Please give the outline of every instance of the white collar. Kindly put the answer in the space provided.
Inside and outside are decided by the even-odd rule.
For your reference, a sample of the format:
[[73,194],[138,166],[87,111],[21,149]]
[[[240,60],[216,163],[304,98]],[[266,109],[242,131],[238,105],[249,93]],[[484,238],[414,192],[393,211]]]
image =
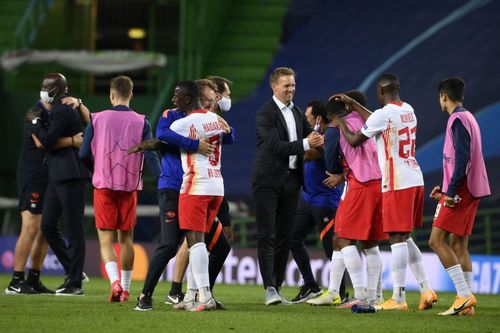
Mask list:
[[294,106],[292,100],[288,106],[281,102],[277,97],[273,95],[273,99],[274,101],[277,105],[280,110],[284,110],[282,109],[287,108],[292,109]]

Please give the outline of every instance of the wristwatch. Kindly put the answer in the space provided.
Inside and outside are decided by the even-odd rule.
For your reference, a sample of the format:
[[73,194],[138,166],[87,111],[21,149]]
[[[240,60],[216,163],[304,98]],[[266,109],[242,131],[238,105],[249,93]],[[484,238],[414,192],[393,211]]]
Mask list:
[[33,119],[32,119],[31,123],[32,121],[32,124],[37,124],[37,121],[41,119],[41,117],[37,117]]
[[77,108],[77,109],[81,109],[80,108],[82,104],[82,99],[77,99],[77,100],[79,104]]

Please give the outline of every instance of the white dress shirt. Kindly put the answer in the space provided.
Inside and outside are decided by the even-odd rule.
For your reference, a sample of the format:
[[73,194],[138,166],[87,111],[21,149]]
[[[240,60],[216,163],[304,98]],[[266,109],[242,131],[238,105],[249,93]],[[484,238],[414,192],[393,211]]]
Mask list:
[[[296,124],[292,109],[294,105],[292,101],[288,104],[290,105],[286,105],[273,95],[273,99],[282,113],[286,123],[289,138],[289,142],[293,142],[298,140],[297,133]],[[289,155],[289,169],[298,169],[297,162],[297,155]],[[310,147],[307,138],[303,138],[303,143],[304,151],[310,150]]]

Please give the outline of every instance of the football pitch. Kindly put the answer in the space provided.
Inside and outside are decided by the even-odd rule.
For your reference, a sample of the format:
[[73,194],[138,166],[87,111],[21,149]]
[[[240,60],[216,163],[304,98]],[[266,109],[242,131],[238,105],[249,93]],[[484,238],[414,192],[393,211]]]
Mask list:
[[[258,286],[216,285],[215,289],[216,297],[227,307],[227,311],[218,311],[194,313],[173,310],[171,306],[163,303],[170,286],[168,282],[161,282],[155,290],[154,311],[140,312],[134,310],[135,300],[142,286],[142,282],[133,282],[131,290],[131,301],[124,303],[108,303],[109,282],[100,278],[91,278],[91,282],[85,285],[85,297],[41,296],[8,296],[3,293],[10,280],[10,275],[0,275],[0,332],[131,332],[255,332],[423,332],[499,332],[500,296],[484,295],[477,295],[478,303],[475,316],[465,316],[441,317],[436,314],[445,310],[452,303],[454,295],[450,293],[438,293],[439,301],[430,311],[416,311],[419,294],[414,292],[408,293],[409,312],[380,312],[373,314],[353,314],[348,310],[329,307],[314,307],[306,304],[271,306],[263,305],[264,289]],[[62,282],[62,277],[45,277],[43,281],[47,287],[54,289]],[[284,288],[283,293],[288,298],[294,297],[298,290],[294,288]],[[384,291],[384,298],[390,297],[390,291]]]

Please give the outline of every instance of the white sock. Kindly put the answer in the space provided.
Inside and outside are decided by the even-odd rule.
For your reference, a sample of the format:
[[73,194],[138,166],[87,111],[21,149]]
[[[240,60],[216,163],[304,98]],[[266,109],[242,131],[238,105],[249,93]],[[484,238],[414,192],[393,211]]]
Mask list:
[[209,288],[208,258],[208,253],[206,248],[206,244],[201,242],[193,245],[189,250],[189,261],[192,268],[193,275],[200,294],[200,302],[205,303],[212,297]]
[[109,279],[111,284],[116,281],[119,280],[119,275],[117,262],[115,261],[110,261],[105,264],[105,268]]
[[121,284],[123,288],[124,291],[129,291],[130,289],[131,280],[132,274],[132,270],[129,271],[125,270],[121,270]]
[[473,276],[472,272],[467,271],[463,271],[465,281],[470,291],[472,292],[472,280]]
[[419,248],[417,247],[412,238],[408,238],[406,242],[408,246],[408,262],[412,272],[420,287],[420,291],[422,294],[427,292],[431,289],[428,281],[426,277],[425,272],[423,265],[423,257]]
[[333,293],[335,296],[339,295],[339,291],[340,287],[343,277],[345,269],[345,263],[344,265],[343,255],[341,251],[333,251],[332,255],[332,259],[330,267],[330,274],[329,291]]
[[366,256],[367,280],[367,292],[366,290],[367,297],[368,302],[375,302],[377,297],[377,290],[382,268],[382,261],[378,245],[371,248],[363,250]]
[[460,264],[457,264],[446,269],[446,270],[452,281],[455,286],[458,295],[462,297],[465,297],[471,294],[471,292],[465,281],[463,272]]
[[184,300],[187,302],[192,301],[195,299],[198,288],[196,284],[196,282],[193,275],[192,268],[191,264],[189,264],[186,271],[187,277],[187,291],[185,295]]
[[383,296],[382,281],[382,270],[381,268],[381,273],[378,278],[377,289],[376,294],[377,300],[383,300]]
[[406,242],[401,242],[391,245],[392,258],[391,259],[391,271],[393,282],[393,293],[392,298],[397,302],[406,302],[405,291],[405,287],[406,269],[408,262],[408,246]]
[[345,247],[341,250],[344,258],[344,262],[347,269],[352,282],[355,294],[355,298],[362,300],[366,300],[366,285],[364,284],[363,277],[362,263],[361,258],[357,249],[355,245],[351,245]]

